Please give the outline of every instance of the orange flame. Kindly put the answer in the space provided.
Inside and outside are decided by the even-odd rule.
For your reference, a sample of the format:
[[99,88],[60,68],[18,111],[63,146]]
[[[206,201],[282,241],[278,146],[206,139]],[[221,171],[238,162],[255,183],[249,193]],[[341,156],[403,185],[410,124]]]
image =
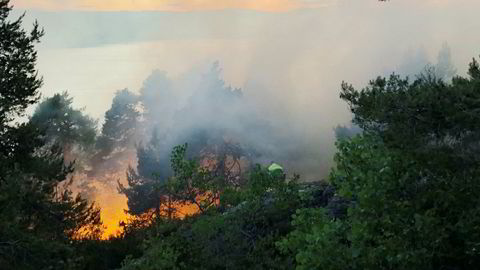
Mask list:
[[99,188],[99,192],[97,192],[94,199],[97,204],[101,209],[100,215],[105,228],[102,235],[102,239],[107,239],[113,236],[120,235],[123,231],[123,227],[119,225],[122,221],[126,222],[130,216],[125,211],[125,209],[128,209],[126,196],[120,194],[115,190],[108,187]]
[[[84,174],[75,175],[82,181],[95,190],[90,198],[100,209],[100,213],[104,228],[101,235],[101,239],[106,240],[112,237],[123,234],[124,226],[137,218],[125,213],[128,208],[127,201],[127,197],[123,194],[118,193],[117,182],[118,180],[122,185],[127,186],[126,171],[129,165],[136,163],[136,156],[134,152],[124,154],[120,165],[114,169],[110,168],[100,172],[96,177],[89,177]],[[193,203],[186,203],[172,202],[170,208],[174,209],[171,217],[183,219],[187,216],[196,214],[200,212],[199,207]],[[211,159],[205,159],[202,165],[208,167],[216,165]],[[160,212],[168,213],[168,206],[164,205]],[[207,198],[200,196],[196,199],[200,201]],[[76,194],[81,189],[74,187],[74,191],[77,190]],[[213,204],[219,205],[218,199]],[[212,194],[205,194],[206,197]],[[229,160],[226,162],[233,162]]]

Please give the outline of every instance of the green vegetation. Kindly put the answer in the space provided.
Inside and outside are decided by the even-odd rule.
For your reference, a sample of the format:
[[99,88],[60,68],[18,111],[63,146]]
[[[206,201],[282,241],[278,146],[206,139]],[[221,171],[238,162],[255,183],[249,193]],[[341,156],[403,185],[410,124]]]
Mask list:
[[283,251],[296,257],[298,269],[473,269],[479,262],[480,256],[478,248],[480,241],[478,231],[480,203],[479,145],[480,72],[478,64],[474,59],[469,68],[469,78],[456,77],[449,85],[429,74],[420,77],[412,83],[393,75],[389,79],[379,78],[371,82],[368,87],[360,91],[347,84],[343,84],[341,98],[347,101],[355,116],[354,122],[364,130],[363,134],[337,144],[339,151],[335,158],[337,166],[329,176],[339,195],[352,202],[344,219],[329,219],[323,209],[302,209],[297,212],[293,223],[296,229],[278,245]]
[[55,94],[53,97],[44,99],[36,108],[30,120],[30,122],[42,131],[45,136],[44,140],[48,146],[58,145],[62,150],[64,158],[68,163],[74,160],[76,164],[75,169],[78,170],[87,165],[89,156],[93,153],[96,136],[96,121],[86,115],[81,111],[72,107],[73,98],[69,97],[67,92],[60,94]]
[[[63,152],[58,145],[50,147],[47,144],[45,129],[31,122],[21,124],[14,121],[18,116],[23,116],[26,108],[38,101],[38,89],[42,83],[35,70],[36,54],[34,47],[44,32],[35,24],[29,34],[21,28],[22,18],[9,22],[7,18],[11,10],[8,5],[8,1],[2,0],[0,4],[0,119],[0,196],[0,268],[5,269],[74,269],[81,264],[81,258],[77,257],[71,242],[73,238],[82,238],[95,237],[101,228],[99,210],[79,197],[74,198],[71,193],[60,185],[71,171],[71,165],[64,166]],[[89,228],[82,234],[78,234],[79,228]]]
[[[361,129],[362,133],[341,138],[337,143],[336,166],[328,177],[331,185],[298,187],[297,181],[277,182],[264,167],[251,170],[248,184],[233,192],[220,192],[220,206],[195,217],[173,223],[154,223],[154,236],[146,240],[144,255],[137,259],[127,259],[123,269],[293,269],[473,269],[480,261],[480,235],[478,231],[480,203],[479,159],[480,141],[479,111],[480,107],[480,68],[475,59],[470,65],[468,78],[456,77],[448,84],[431,73],[424,74],[412,82],[393,74],[390,78],[377,78],[360,92],[344,82],[340,96],[349,104],[354,116],[353,123]],[[178,174],[191,173],[200,170],[194,166],[183,166]],[[236,198],[235,203],[229,204],[223,196]],[[174,168],[180,169],[174,157]],[[207,188],[219,187],[218,182]]]
[[[438,71],[428,71],[412,80],[395,75],[373,80],[361,91],[343,82],[340,98],[347,102],[354,116],[351,128],[337,127],[337,144],[336,164],[325,182],[303,183],[297,174],[286,178],[279,164],[269,168],[252,164],[254,154],[232,140],[227,142],[222,129],[208,130],[202,126],[181,138],[195,137],[194,143],[175,146],[168,159],[154,125],[151,140],[146,144],[137,144],[138,167],[128,169],[128,186],[119,185],[119,191],[127,196],[130,215],[135,216],[124,225],[123,234],[101,241],[102,226],[98,208],[70,191],[68,178],[73,171],[73,159],[65,158],[77,151],[85,154],[84,159],[96,162],[120,155],[135,144],[133,140],[142,120],[138,102],[144,98],[145,117],[155,117],[155,107],[143,96],[139,97],[126,90],[117,93],[99,136],[96,130],[96,122],[71,106],[72,100],[65,92],[41,102],[27,123],[18,123],[18,117],[24,116],[27,107],[39,101],[38,90],[43,81],[37,76],[35,46],[44,32],[35,24],[29,34],[21,28],[22,18],[9,22],[9,1],[0,0],[0,217],[0,269],[343,269],[475,269],[480,263],[480,68],[475,58],[469,65],[468,77],[453,76],[453,68],[446,68],[439,79]],[[218,77],[218,67],[214,65],[213,74],[204,86],[208,98],[226,97],[229,106],[239,103],[240,91],[227,88]],[[192,205],[198,210],[180,219],[176,212],[179,206]],[[224,110],[223,100],[217,98],[215,112]],[[201,101],[194,106],[195,112],[203,112]]]

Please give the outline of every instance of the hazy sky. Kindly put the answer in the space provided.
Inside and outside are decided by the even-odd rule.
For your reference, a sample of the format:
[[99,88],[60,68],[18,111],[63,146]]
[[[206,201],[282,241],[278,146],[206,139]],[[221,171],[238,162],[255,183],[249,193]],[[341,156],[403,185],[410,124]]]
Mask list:
[[329,5],[336,2],[336,0],[16,0],[15,3],[19,8],[31,8],[51,10],[91,10],[116,11],[120,10],[125,11],[150,11],[154,10],[169,11],[184,11],[205,10],[234,9],[250,9],[266,11],[283,11],[301,8],[311,8]]
[[[248,9],[273,12],[278,11],[282,12],[295,9],[312,8],[319,8],[334,5],[343,2],[350,3],[363,0],[14,0],[13,2],[18,8],[50,10],[78,10],[101,11],[199,11],[229,9]],[[416,2],[423,4],[431,4],[435,6],[446,5],[451,3],[474,2],[477,0],[422,0]],[[391,0],[400,2],[406,0]],[[371,2],[377,0],[367,0]]]

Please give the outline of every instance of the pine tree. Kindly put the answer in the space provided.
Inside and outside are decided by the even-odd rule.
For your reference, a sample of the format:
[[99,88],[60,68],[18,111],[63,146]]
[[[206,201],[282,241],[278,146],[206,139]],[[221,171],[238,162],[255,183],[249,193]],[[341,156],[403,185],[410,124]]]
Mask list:
[[66,91],[61,94],[56,94],[52,97],[44,99],[36,108],[34,113],[30,121],[40,128],[45,134],[48,145],[58,144],[63,149],[64,158],[68,161],[72,161],[75,159],[77,165],[81,156],[93,151],[96,137],[96,121],[85,114],[82,110],[76,109],[72,107],[73,98],[70,97]]
[[79,263],[74,255],[74,247],[70,241],[81,228],[88,228],[85,237],[97,233],[101,226],[99,210],[79,197],[74,198],[71,192],[60,185],[72,171],[72,166],[65,166],[61,148],[56,146],[46,147],[45,135],[35,123],[29,122],[21,124],[14,120],[24,115],[27,107],[38,101],[39,89],[42,83],[35,67],[37,55],[35,47],[43,33],[36,22],[28,34],[22,27],[23,16],[13,21],[7,20],[11,9],[8,0],[0,0],[0,168],[0,229],[0,266],[5,269],[71,269]]
[[[98,165],[108,160],[115,163],[116,159],[128,150],[133,150],[135,146],[134,136],[138,133],[138,124],[140,113],[138,110],[138,97],[134,94],[126,89],[117,92],[112,102],[111,108],[105,113],[105,121],[102,127],[101,133],[96,142],[96,150],[97,152],[94,158],[94,164]],[[117,169],[115,165],[109,167]]]

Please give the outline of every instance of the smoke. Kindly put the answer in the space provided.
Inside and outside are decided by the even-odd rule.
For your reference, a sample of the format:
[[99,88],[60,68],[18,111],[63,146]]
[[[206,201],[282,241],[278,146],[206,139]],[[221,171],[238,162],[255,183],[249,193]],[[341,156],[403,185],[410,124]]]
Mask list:
[[[218,59],[223,67],[223,77],[227,84],[243,89],[242,106],[273,128],[273,133],[251,136],[274,157],[282,159],[289,154],[291,160],[297,159],[294,152],[303,153],[302,168],[299,164],[291,169],[305,175],[324,175],[334,150],[332,128],[338,124],[347,122],[351,119],[345,105],[338,98],[340,81],[346,80],[357,86],[365,85],[368,80],[380,74],[386,75],[394,71],[407,75],[415,74],[433,59],[444,41],[448,41],[456,58],[452,60],[456,66],[463,66],[476,52],[472,44],[479,44],[474,30],[479,28],[473,11],[478,4],[466,1],[446,1],[442,4],[436,4],[431,1],[391,1],[387,3],[372,1],[345,2],[339,1],[337,5],[326,8],[300,10],[281,13],[269,13],[234,10],[211,12],[173,13],[138,12],[134,13],[70,12],[66,13],[28,12],[29,18],[38,18],[48,31],[40,52],[40,67],[45,79],[44,93],[67,89],[75,98],[75,102],[99,118],[103,118],[116,89],[128,87],[138,94],[139,89],[159,88],[163,98],[148,97],[145,93],[145,102],[154,102],[152,112],[165,127],[172,126],[173,114],[184,105],[209,64]],[[149,72],[158,67],[164,74],[152,75],[144,86],[139,85]],[[189,120],[183,119],[178,125],[188,126]],[[471,42],[461,42],[467,35]],[[200,123],[193,117],[191,124]],[[137,138],[146,143],[149,138]],[[277,147],[272,147],[272,142],[279,143]],[[243,133],[251,133],[245,127]]]
[[[319,156],[319,152],[325,153],[324,149],[312,149],[309,141],[304,140],[304,134],[289,123],[290,118],[272,117],[267,115],[263,109],[269,105],[275,97],[268,98],[261,102],[247,97],[241,89],[232,87],[225,82],[219,62],[215,63],[190,70],[176,77],[168,77],[166,73],[155,69],[144,82],[136,98],[132,92],[125,90],[117,92],[110,109],[106,114],[106,120],[97,144],[98,151],[101,155],[95,171],[101,171],[108,167],[116,169],[112,160],[124,159],[123,152],[139,147],[143,154],[148,153],[161,161],[157,167],[152,169],[163,175],[169,170],[169,156],[174,146],[185,143],[189,143],[194,153],[199,154],[207,148],[217,147],[225,143],[237,145],[251,162],[264,164],[274,161],[284,164],[290,173],[301,173],[307,163],[316,166],[310,170],[320,175],[328,169],[328,164]],[[155,151],[145,151],[145,147],[152,149],[148,144],[153,144]],[[129,97],[127,103],[119,103],[125,96]],[[132,112],[132,108],[136,108],[137,112]]]
[[[162,98],[147,97],[145,101],[155,102],[156,111],[151,111],[167,127],[172,126],[173,114],[185,105],[203,74],[207,72],[211,63],[218,60],[223,70],[222,78],[229,86],[242,89],[242,108],[268,124],[275,132],[259,135],[244,128],[243,132],[249,134],[275,158],[297,160],[295,153],[302,153],[303,160],[290,169],[309,177],[322,178],[332,163],[334,135],[333,126],[350,122],[351,117],[346,106],[338,97],[340,83],[345,80],[359,88],[378,75],[387,75],[393,72],[409,75],[416,74],[428,64],[436,65],[436,58],[445,40],[451,48],[453,66],[464,67],[478,52],[476,46],[480,41],[476,31],[480,26],[475,11],[480,5],[477,1],[391,1],[386,3],[366,1],[339,1],[334,5],[324,8],[297,10],[277,13],[237,10],[174,13],[170,12],[28,12],[28,18],[38,18],[40,23],[45,26],[47,33],[39,53],[39,67],[45,79],[44,93],[67,89],[79,107],[83,107],[95,117],[102,119],[117,89],[129,88],[137,94],[158,84]],[[142,85],[143,81],[154,68],[160,70]],[[183,119],[178,125],[188,126],[189,121]],[[140,140],[145,143],[149,140],[148,136]],[[280,143],[275,148],[271,142]],[[460,75],[466,71],[458,70]]]

